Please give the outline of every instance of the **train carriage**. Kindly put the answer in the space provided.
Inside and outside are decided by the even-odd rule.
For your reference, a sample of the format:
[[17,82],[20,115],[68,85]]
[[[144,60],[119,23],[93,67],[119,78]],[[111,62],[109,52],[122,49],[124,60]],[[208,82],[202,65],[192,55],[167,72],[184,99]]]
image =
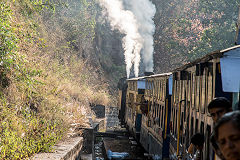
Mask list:
[[[236,46],[231,48],[224,50],[211,53],[193,62],[187,64],[177,69],[173,73],[173,94],[172,99],[171,122],[172,125],[171,130],[170,153],[173,157],[178,158],[176,157],[188,158],[187,149],[190,143],[190,137],[197,132],[202,132],[205,136],[205,143],[203,153],[203,160],[209,160],[214,158],[213,152],[209,143],[209,138],[213,128],[213,122],[207,110],[207,106],[214,97],[226,97],[231,101],[235,102],[239,101],[239,94],[235,93],[230,89],[239,87],[240,72],[236,70],[240,70],[240,46]],[[228,62],[232,62],[231,67],[234,71],[231,78],[229,78],[230,71]],[[235,87],[229,84],[230,81],[235,83]],[[239,90],[234,91],[239,93]],[[235,106],[234,102],[233,106]]]
[[142,114],[140,107],[143,100],[145,89],[145,77],[139,77],[137,78],[132,78],[127,80],[128,86],[127,92],[126,95],[126,105],[125,116],[125,120],[127,127],[132,134],[133,134],[135,138],[139,139],[140,131],[141,128]]
[[186,64],[170,73],[161,74],[129,79],[127,80],[126,95],[126,106],[124,117],[126,123],[130,131],[138,139],[140,133],[140,142],[143,146],[150,154],[161,155],[163,159],[176,159],[180,158],[184,159],[191,158],[187,151],[190,141],[191,136],[198,132],[205,134],[205,143],[203,153],[203,160],[213,160],[215,156],[213,151],[209,142],[209,138],[213,129],[213,124],[212,119],[208,113],[207,106],[214,97],[225,97],[233,102],[233,109],[238,109],[240,82],[240,45],[231,48],[211,53],[193,62]]
[[146,88],[144,96],[145,102],[141,109],[143,114],[142,117],[142,126],[140,136],[140,142],[143,146],[150,154],[163,156],[163,160],[164,159],[169,157],[169,129],[170,113],[171,109],[170,106],[171,102],[172,86],[172,73],[166,73],[164,74],[159,74],[146,77]]
[[118,97],[119,95],[118,99],[119,97],[118,102],[118,108],[119,112],[118,117],[121,123],[121,125],[124,125],[125,123],[125,118],[126,102],[126,95],[128,87],[127,85],[127,81],[126,76],[125,78],[121,78],[118,83]]

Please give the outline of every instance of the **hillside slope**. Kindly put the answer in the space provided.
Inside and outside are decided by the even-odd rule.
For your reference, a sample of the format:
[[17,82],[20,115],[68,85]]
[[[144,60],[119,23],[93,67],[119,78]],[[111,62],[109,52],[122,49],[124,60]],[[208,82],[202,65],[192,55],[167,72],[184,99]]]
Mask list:
[[[110,96],[108,92],[108,85],[96,60],[96,64],[87,62],[94,61],[94,57],[89,57],[94,55],[89,53],[94,52],[93,43],[93,39],[95,26],[94,19],[88,18],[92,14],[87,9],[91,4],[84,1],[73,1],[67,8],[65,5],[50,1],[45,2],[28,0],[14,0],[12,1],[4,0],[0,2],[0,53],[1,51],[0,75],[0,159],[22,159],[30,156],[38,152],[50,151],[52,146],[68,132],[69,124],[73,123],[77,123],[82,126],[88,125],[84,116],[88,111],[87,109],[90,104],[99,104],[106,105],[111,104]],[[83,16],[78,18],[71,15],[77,9],[71,9],[75,5],[81,5],[78,14],[73,14],[76,16]]]

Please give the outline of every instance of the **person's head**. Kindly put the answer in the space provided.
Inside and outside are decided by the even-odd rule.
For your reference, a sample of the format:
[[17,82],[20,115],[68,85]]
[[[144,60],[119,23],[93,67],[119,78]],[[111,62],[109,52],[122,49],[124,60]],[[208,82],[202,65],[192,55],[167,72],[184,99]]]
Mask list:
[[204,135],[201,133],[197,133],[195,134],[191,137],[191,141],[190,141],[197,149],[202,150],[203,149],[204,139]]
[[215,124],[225,113],[232,111],[232,107],[230,101],[224,97],[218,97],[214,98],[209,104],[208,107],[208,111],[210,114]]
[[221,118],[219,120],[216,125],[214,129],[215,135],[215,137],[218,143],[220,149],[222,153],[226,160],[240,160],[240,111],[236,111],[228,113],[227,113]]

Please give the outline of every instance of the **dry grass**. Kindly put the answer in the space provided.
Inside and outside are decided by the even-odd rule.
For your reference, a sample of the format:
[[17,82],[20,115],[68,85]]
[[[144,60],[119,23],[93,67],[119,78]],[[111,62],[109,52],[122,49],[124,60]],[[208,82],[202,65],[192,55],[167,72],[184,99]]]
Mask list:
[[[50,146],[65,134],[71,124],[78,124],[82,126],[89,126],[86,115],[91,115],[89,104],[111,105],[112,101],[108,91],[108,85],[99,71],[100,69],[89,64],[90,60],[79,58],[77,51],[70,47],[66,39],[64,31],[58,26],[54,20],[43,21],[43,17],[38,15],[34,15],[34,20],[21,15],[19,6],[15,5],[11,5],[11,9],[14,10],[12,17],[12,25],[15,29],[15,33],[18,39],[17,58],[9,73],[7,73],[9,84],[7,88],[1,88],[1,95],[0,110],[1,114],[0,119],[1,125],[0,132],[10,136],[3,136],[7,142],[11,139],[14,143],[8,144],[0,143],[5,145],[5,149],[10,146],[14,148],[12,152],[18,152],[27,145],[25,148],[23,157],[28,156],[40,150],[37,149],[33,150],[28,148],[33,146],[27,142],[22,142],[21,139],[36,140],[40,138],[41,143],[52,139]],[[44,149],[48,150],[48,146],[39,146]],[[14,156],[13,153],[9,152],[9,157]],[[4,157],[7,155],[0,155],[6,159],[13,159]],[[40,25],[36,28],[32,26]],[[42,135],[46,136],[42,140]],[[18,146],[20,142],[22,146]]]

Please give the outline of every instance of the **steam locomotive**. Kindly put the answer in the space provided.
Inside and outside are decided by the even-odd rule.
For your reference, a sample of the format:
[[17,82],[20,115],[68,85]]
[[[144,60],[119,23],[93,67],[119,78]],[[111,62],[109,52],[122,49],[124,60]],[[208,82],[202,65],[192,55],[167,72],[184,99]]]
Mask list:
[[187,149],[190,144],[190,137],[199,131],[205,135],[205,142],[203,152],[203,160],[211,160],[215,159],[214,153],[209,141],[210,135],[213,129],[213,122],[207,110],[207,106],[214,97],[225,97],[232,102],[233,111],[238,107],[240,84],[240,45],[237,46],[219,51],[212,52],[192,62],[186,64],[174,70],[170,73],[156,74],[149,74],[142,77],[127,79],[121,79],[118,86],[119,90],[119,117],[122,123],[126,125],[129,130],[149,154],[162,156],[162,159],[187,159],[192,157],[188,154]]

